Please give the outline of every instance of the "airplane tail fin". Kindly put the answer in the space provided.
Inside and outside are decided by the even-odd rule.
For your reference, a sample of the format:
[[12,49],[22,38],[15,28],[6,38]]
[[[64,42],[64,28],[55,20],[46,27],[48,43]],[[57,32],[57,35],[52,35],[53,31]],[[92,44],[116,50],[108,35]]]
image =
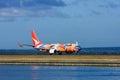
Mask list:
[[39,48],[42,44],[42,42],[40,42],[33,29],[31,32],[32,38],[32,42],[35,48]]

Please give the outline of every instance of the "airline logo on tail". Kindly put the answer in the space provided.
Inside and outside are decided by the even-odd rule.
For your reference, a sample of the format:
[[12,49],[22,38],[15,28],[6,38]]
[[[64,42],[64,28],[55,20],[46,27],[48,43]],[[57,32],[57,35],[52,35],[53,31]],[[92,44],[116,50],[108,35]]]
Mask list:
[[42,46],[42,42],[40,42],[35,33],[33,29],[31,33],[32,37],[32,42],[35,48],[40,48],[38,47]]

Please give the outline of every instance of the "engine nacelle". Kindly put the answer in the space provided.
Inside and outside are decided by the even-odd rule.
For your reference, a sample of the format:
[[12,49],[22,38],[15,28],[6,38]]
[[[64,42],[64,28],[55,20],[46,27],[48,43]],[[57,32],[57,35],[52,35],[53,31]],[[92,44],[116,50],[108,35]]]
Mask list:
[[56,50],[52,48],[52,49],[49,50],[50,55],[51,54],[54,54]]

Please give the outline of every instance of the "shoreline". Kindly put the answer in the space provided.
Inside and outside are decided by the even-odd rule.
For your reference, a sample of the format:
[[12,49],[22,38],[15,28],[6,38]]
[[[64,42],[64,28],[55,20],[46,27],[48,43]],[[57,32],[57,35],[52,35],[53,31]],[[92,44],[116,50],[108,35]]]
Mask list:
[[101,66],[106,67],[120,67],[120,56],[116,55],[118,56],[114,55],[78,55],[80,56],[74,55],[0,55],[0,65],[28,65],[43,66],[96,66],[100,67],[98,66],[103,67]]

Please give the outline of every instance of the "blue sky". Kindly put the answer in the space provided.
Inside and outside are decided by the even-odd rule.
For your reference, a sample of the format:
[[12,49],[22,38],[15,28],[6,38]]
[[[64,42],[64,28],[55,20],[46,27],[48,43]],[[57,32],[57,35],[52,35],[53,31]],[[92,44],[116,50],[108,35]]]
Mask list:
[[33,28],[39,38],[39,39],[45,43],[61,43],[74,42],[78,41],[82,48],[83,47],[103,47],[120,46],[120,35],[119,37],[120,31],[120,0],[0,0],[0,49],[18,49],[17,42],[20,41],[23,43],[26,43],[31,44],[31,36],[30,32]]

